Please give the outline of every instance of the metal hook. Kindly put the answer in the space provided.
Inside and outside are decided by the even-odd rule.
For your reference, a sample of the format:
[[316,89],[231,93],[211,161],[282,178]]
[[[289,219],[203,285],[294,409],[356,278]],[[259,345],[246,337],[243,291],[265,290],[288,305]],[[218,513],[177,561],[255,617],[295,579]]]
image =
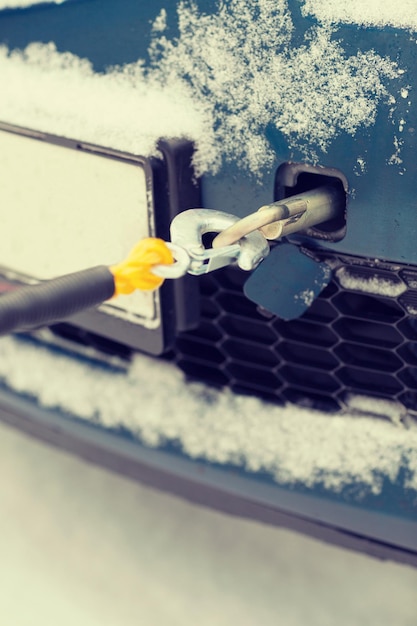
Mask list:
[[191,258],[191,264],[188,272],[197,275],[203,274],[228,265],[236,261],[240,268],[247,271],[255,268],[263,258],[269,254],[269,245],[263,234],[259,231],[255,231],[248,234],[236,244],[206,249],[203,244],[202,238],[205,233],[219,233],[241,220],[238,216],[215,210],[198,208],[200,209],[190,209],[177,215],[171,223],[171,237],[172,243],[185,249]]
[[158,264],[153,266],[151,270],[153,274],[154,274],[165,279],[173,279],[182,277],[187,273],[190,267],[191,261],[190,257],[185,249],[179,246],[169,242],[165,242],[167,246],[172,252],[174,259],[174,263],[170,265],[166,265]]

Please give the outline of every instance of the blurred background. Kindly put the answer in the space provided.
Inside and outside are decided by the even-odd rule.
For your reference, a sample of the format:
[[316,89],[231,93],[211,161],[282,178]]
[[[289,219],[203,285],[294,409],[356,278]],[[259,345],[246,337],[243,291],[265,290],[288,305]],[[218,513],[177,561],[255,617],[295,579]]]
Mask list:
[[324,544],[289,531],[223,515],[149,489],[33,440],[6,426],[0,424],[0,623],[9,626],[63,626],[200,625],[367,626],[415,626],[417,622],[417,569],[388,562],[383,562]]

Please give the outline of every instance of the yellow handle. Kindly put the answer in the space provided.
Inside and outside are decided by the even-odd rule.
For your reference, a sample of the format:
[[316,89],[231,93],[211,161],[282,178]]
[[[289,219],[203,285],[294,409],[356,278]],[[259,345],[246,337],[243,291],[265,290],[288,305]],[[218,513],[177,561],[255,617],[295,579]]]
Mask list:
[[126,295],[131,293],[137,289],[148,291],[155,290],[162,285],[164,279],[155,275],[151,271],[152,267],[159,264],[168,265],[174,262],[173,256],[166,244],[162,239],[154,238],[150,237],[142,240],[134,247],[126,260],[109,268],[114,277],[115,287],[115,296],[120,295]]

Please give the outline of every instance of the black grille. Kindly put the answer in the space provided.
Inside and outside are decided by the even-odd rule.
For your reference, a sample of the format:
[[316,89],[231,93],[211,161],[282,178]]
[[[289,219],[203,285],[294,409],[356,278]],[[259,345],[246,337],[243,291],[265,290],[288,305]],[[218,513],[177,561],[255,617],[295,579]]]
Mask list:
[[286,322],[261,310],[243,295],[243,285],[247,278],[245,273],[231,267],[200,278],[202,324],[194,331],[181,334],[176,344],[174,360],[189,377],[222,386],[226,385],[236,392],[251,393],[276,402],[293,401],[333,412],[345,407],[348,394],[366,394],[397,401],[413,412],[417,409],[417,268],[383,263],[373,263],[353,257],[335,256],[329,260],[335,269],[333,280],[301,318]]

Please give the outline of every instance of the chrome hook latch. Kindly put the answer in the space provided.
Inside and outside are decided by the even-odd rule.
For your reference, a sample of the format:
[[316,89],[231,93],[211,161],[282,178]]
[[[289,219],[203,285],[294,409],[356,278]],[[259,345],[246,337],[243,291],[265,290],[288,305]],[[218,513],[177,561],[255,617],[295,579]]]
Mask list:
[[269,254],[269,245],[265,237],[260,231],[251,232],[237,242],[231,245],[207,248],[203,245],[202,236],[207,233],[220,233],[242,219],[237,216],[216,210],[199,208],[187,210],[177,215],[171,223],[171,240],[174,245],[185,249],[190,258],[190,265],[187,271],[191,274],[196,275],[205,274],[236,262],[241,269],[248,271],[253,269]]

